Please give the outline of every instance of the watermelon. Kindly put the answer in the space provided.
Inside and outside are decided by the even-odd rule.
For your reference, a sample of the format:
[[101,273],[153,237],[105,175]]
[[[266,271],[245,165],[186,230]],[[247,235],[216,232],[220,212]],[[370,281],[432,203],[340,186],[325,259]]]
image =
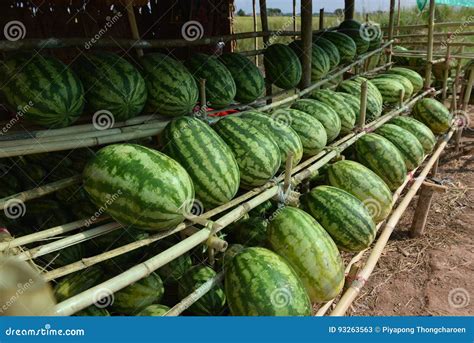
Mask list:
[[162,135],[164,145],[163,152],[181,164],[186,170],[190,176],[193,182],[197,199],[203,204],[205,208],[211,208],[229,202],[235,195],[239,187],[240,177],[238,165],[233,153],[220,136],[205,123],[199,119],[188,117],[181,117],[173,120],[166,126]]
[[99,266],[95,265],[83,270],[68,275],[61,279],[56,285],[54,289],[54,293],[57,300],[61,302],[82,292],[94,286],[100,282],[103,276],[103,270]]
[[262,218],[258,217],[252,217],[240,220],[233,224],[229,229],[229,241],[232,241],[234,243],[243,245],[248,246],[262,246],[266,243],[268,221]]
[[248,213],[250,217],[258,217],[265,218],[276,210],[276,206],[275,203],[270,200],[267,200],[256,207],[250,211]]
[[302,67],[299,59],[295,52],[289,47],[283,44],[272,44],[265,49],[264,56],[264,65],[267,79],[278,87],[284,89],[290,89],[295,87],[299,84],[302,74]]
[[404,96],[403,100],[407,100],[408,99],[412,96],[414,88],[410,80],[407,78],[401,75],[397,74],[382,74],[374,78],[377,79],[382,79],[395,80],[401,83],[404,88]]
[[[222,288],[218,285],[216,285],[208,292],[189,307],[189,311],[194,315],[215,316],[221,314],[224,309],[226,301],[226,297]],[[178,288],[178,295],[182,300],[210,279],[216,276],[216,272],[212,269],[206,266],[196,266],[188,270],[181,279]]]
[[301,209],[290,207],[284,207],[278,211],[276,216],[272,219],[268,227],[268,241],[272,250],[286,259],[296,272],[305,287],[312,302],[319,302],[331,300],[339,294],[344,284],[344,265],[336,245],[330,236],[316,220]]
[[99,150],[94,158],[86,165],[83,174],[84,187],[95,205],[106,210],[107,213],[120,223],[147,230],[159,230],[168,229],[177,225],[184,220],[184,213],[188,205],[192,204],[194,197],[194,190],[192,181],[185,169],[174,160],[159,152],[139,145],[131,144],[113,144]]
[[0,90],[1,96],[11,111],[16,112],[28,122],[48,128],[59,128],[68,126],[75,122],[82,113],[84,106],[84,90],[80,79],[64,64],[55,58],[48,56],[20,54],[10,57],[2,61],[0,68],[0,80],[3,80]]
[[264,77],[256,65],[245,56],[237,53],[225,53],[218,58],[227,68],[231,74],[236,85],[236,92],[235,99],[242,103],[250,103],[254,101],[264,93],[265,87]]
[[239,244],[230,244],[226,250],[225,251],[222,258],[222,267],[226,269],[232,259],[241,251],[246,248],[244,247],[246,246]]
[[416,103],[413,109],[413,114],[414,118],[420,121],[430,128],[434,134],[441,134],[446,132],[449,128],[451,124],[452,119],[452,115],[444,105],[440,102],[434,99],[428,98],[424,98]]
[[154,112],[167,116],[178,116],[190,114],[195,106],[199,95],[198,87],[193,76],[182,63],[164,54],[158,53],[150,53],[141,58],[141,63],[148,93],[148,98],[146,107],[147,111]]
[[347,62],[351,62],[354,58],[356,54],[357,50],[357,46],[353,39],[347,35],[343,33],[334,31],[324,31],[326,32],[317,33],[315,37],[322,37],[330,41],[336,46],[339,51],[340,57],[340,61],[344,63]]
[[160,276],[165,284],[169,284],[178,282],[182,277],[192,266],[192,261],[190,255],[186,253],[186,254],[181,255],[176,258],[165,265],[159,268],[157,272]]
[[356,123],[358,122],[360,115],[360,102],[361,104],[360,98],[354,95],[348,93],[342,92],[337,92],[337,94],[343,97],[345,101],[346,104],[350,105],[351,109],[352,109],[356,116]]
[[400,92],[405,92],[405,89],[402,83],[396,80],[384,78],[375,78],[371,79],[371,83],[377,87],[381,94],[383,99],[383,102],[389,104],[398,104],[400,100]]
[[[410,63],[410,59],[406,57],[394,55],[392,58],[393,62],[397,65],[401,65],[408,66]],[[408,49],[402,46],[394,46],[392,50],[394,54],[401,52],[401,53],[409,51],[408,50]],[[402,69],[407,69],[405,68],[404,68]]]
[[356,115],[350,105],[345,102],[344,98],[335,92],[328,89],[320,89],[312,92],[310,97],[313,99],[318,100],[333,108],[336,112],[341,120],[341,133],[344,134],[350,133],[354,126],[355,125]]
[[428,154],[432,151],[436,143],[436,138],[433,133],[426,125],[415,119],[411,117],[404,116],[400,116],[392,119],[389,123],[397,125],[413,134],[416,137],[423,147],[425,153]]
[[153,304],[148,306],[142,310],[136,315],[139,316],[164,316],[170,309],[169,307],[164,305],[158,304]]
[[212,107],[218,109],[223,108],[232,103],[236,95],[236,83],[235,83],[231,73],[224,64],[219,61],[217,57],[199,53],[185,61],[186,66],[194,76],[199,83],[200,78],[206,80],[205,89],[206,87],[206,98]]
[[293,166],[296,166],[301,160],[303,153],[303,148],[300,137],[298,135],[288,124],[288,118],[284,117],[279,117],[278,115],[270,117],[262,112],[252,111],[245,111],[240,116],[260,130],[269,133],[279,148],[281,156],[281,161],[282,161],[280,169],[285,169],[285,162],[289,153],[293,153]]
[[411,133],[403,128],[393,124],[385,124],[378,129],[374,132],[384,137],[393,143],[397,148],[400,152],[405,162],[407,169],[410,171],[414,169],[420,165],[423,160],[424,152],[423,147],[416,137]]
[[415,94],[419,92],[423,87],[423,79],[416,71],[406,68],[398,67],[394,67],[385,72],[388,74],[394,74],[403,76],[410,80],[412,84],[413,88],[413,94]]
[[132,284],[114,293],[113,300],[111,307],[115,312],[128,315],[135,315],[148,306],[154,303],[158,303],[161,299],[164,293],[164,287],[161,279],[156,273],[152,273],[144,278],[139,280]]
[[301,281],[291,266],[281,257],[268,249],[257,247],[250,247],[242,250],[234,256],[227,266],[225,274],[225,290],[231,314],[237,316],[309,316],[312,312],[310,299]]
[[334,109],[328,105],[322,102],[316,100],[308,99],[300,99],[292,104],[291,108],[304,112],[310,115],[319,121],[323,126],[326,132],[328,142],[332,141],[339,135],[341,128],[341,121],[338,115]]
[[88,307],[76,313],[75,312],[75,316],[110,316],[110,313],[106,310],[108,309],[97,307],[96,305],[92,305]]
[[362,202],[349,193],[339,188],[328,186],[318,186],[302,196],[301,201],[302,208],[317,220],[333,239],[337,246],[343,250],[356,252],[366,249],[375,240],[376,228],[371,216]]
[[341,29],[354,29],[359,30],[362,25],[362,23],[356,20],[352,19],[348,19],[341,22],[338,28]]
[[236,159],[239,167],[241,179],[241,187],[246,188],[252,188],[263,185],[273,177],[280,167],[281,159],[281,155],[278,145],[268,133],[255,127],[250,121],[234,116],[229,116],[220,120],[214,125],[214,129],[220,135],[230,148]]
[[396,147],[390,141],[379,135],[374,133],[370,133],[363,136],[356,141],[355,145],[357,160],[375,173],[386,183],[390,190],[394,191],[402,185],[406,177],[407,171],[404,159]]
[[126,60],[116,54],[109,52],[95,52],[88,54],[82,54],[73,62],[72,67],[81,80],[86,91],[85,96],[87,109],[93,113],[99,111],[107,111],[111,112],[115,121],[124,121],[138,115],[144,107],[147,99],[147,91],[144,79],[136,68]]
[[325,38],[321,37],[315,37],[317,38],[313,39],[313,44],[321,48],[325,51],[328,56],[330,65],[330,70],[331,70],[338,66],[341,60],[340,54],[338,48],[332,42]]
[[[380,93],[376,87],[370,81],[360,77],[359,78],[350,80],[346,80],[340,83],[337,89],[340,92],[351,94],[355,96],[360,100],[361,94],[361,85],[363,81],[367,81],[367,97],[366,118],[366,122],[372,121],[380,116],[382,112],[383,105],[382,101],[382,97]],[[356,116],[360,115],[356,112]]]
[[363,35],[359,29],[339,29],[338,32],[345,34],[348,36],[355,42],[356,46],[356,55],[360,55],[365,53],[368,51],[369,47],[369,40],[364,36]]
[[[331,66],[328,54],[322,48],[318,46],[313,44],[312,47],[311,70],[311,81],[317,81],[326,76],[329,71]],[[288,45],[298,56],[302,63],[302,57],[303,53],[301,40],[295,40]]]
[[393,199],[392,194],[389,188],[379,176],[369,169],[361,164],[354,161],[342,160],[331,165],[328,172],[328,179],[331,186],[340,188],[350,193],[359,199],[366,206],[375,222],[379,222],[386,218],[391,212]]
[[55,252],[45,255],[43,259],[47,261],[57,267],[62,267],[67,265],[81,260],[85,255],[85,250],[83,244],[76,244],[67,247]]

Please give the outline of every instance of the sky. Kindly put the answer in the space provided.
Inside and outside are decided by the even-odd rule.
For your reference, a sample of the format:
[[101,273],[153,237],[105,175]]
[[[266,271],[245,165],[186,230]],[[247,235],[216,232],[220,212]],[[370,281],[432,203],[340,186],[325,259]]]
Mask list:
[[[390,0],[355,0],[356,10],[361,12],[383,10],[385,11],[389,9]],[[320,8],[324,8],[326,11],[331,12],[338,8],[344,8],[344,0],[313,0],[313,12],[318,13]],[[292,0],[267,0],[267,8],[280,8],[284,13],[288,13],[292,12]],[[252,0],[235,0],[236,8],[239,9],[243,9],[246,13],[252,12]],[[416,0],[401,0],[401,7],[411,7],[416,5]],[[297,0],[297,8],[300,8],[300,1]],[[258,11],[258,0],[257,2],[257,13]]]

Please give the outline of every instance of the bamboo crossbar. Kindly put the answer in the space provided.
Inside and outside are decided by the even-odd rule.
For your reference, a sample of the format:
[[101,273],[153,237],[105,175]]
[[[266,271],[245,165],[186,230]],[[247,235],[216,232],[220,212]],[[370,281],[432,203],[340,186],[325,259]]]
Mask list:
[[[451,32],[434,32],[433,35],[435,37],[442,37],[446,36],[447,37],[452,36],[452,40],[459,36],[472,36],[474,35],[474,31],[466,31],[464,32],[460,32],[455,34],[455,35]],[[409,38],[413,38],[426,37],[426,33],[417,33],[415,34],[410,34],[396,35],[392,38],[400,39]],[[435,26],[437,26],[436,23]],[[386,38],[388,37],[383,37]]]
[[[436,23],[434,26],[439,28],[444,27],[454,27],[463,26],[467,27],[474,26],[474,22],[470,22],[464,21],[466,22],[448,22]],[[394,29],[397,30],[406,30],[421,29],[428,28],[428,24],[417,24],[415,25],[411,25],[395,26]],[[390,27],[382,27],[382,31],[383,30],[387,31]]]
[[373,271],[390,237],[398,222],[430,171],[449,141],[455,131],[455,127],[452,127],[447,134],[443,137],[441,142],[409,189],[405,196],[387,221],[382,232],[374,246],[372,251],[363,268],[357,275],[356,279],[342,296],[335,308],[332,312],[331,316],[343,316],[349,307],[355,299]]

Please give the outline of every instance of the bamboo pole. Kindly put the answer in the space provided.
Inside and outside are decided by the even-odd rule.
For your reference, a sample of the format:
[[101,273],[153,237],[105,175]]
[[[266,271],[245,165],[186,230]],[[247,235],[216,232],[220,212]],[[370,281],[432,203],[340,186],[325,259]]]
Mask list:
[[311,85],[312,57],[312,17],[313,19],[312,10],[312,0],[301,0],[301,16],[302,50],[302,70],[301,87],[306,88]]
[[[396,35],[392,38],[400,39],[411,38],[417,38],[426,37],[426,33],[416,33],[414,34]],[[455,33],[457,34],[452,37],[454,39],[459,36],[459,37],[464,36],[472,36],[474,35],[474,31],[463,31],[465,32],[461,32]],[[450,32],[433,32],[433,36],[436,37],[448,37],[454,33]],[[437,22],[436,27],[439,27],[439,24]],[[409,42],[406,43],[409,44]]]
[[344,20],[349,20],[354,19],[354,10],[355,12],[354,0],[344,0],[345,7],[344,8]]
[[[293,31],[297,32],[297,19],[296,4],[296,0],[293,0],[292,9],[293,18],[292,16],[293,23]],[[293,40],[296,40],[297,38],[296,34],[294,37],[293,35]]]
[[[140,40],[140,36],[137,23],[133,6],[133,0],[129,0],[127,5],[126,8],[130,27],[132,36],[133,39],[138,41]],[[143,51],[141,48],[137,48],[136,51],[138,56],[141,57],[143,56]]]
[[398,0],[397,11],[397,36],[399,35],[399,31],[401,15],[401,0]]
[[361,85],[360,107],[360,109],[359,116],[357,126],[358,129],[362,129],[365,125],[366,116],[367,102],[367,81],[363,81]]
[[[449,44],[453,47],[459,47],[463,46],[468,47],[474,47],[474,43],[468,42],[452,42]],[[406,45],[413,46],[419,45],[423,46],[427,46],[429,43],[429,41],[413,41],[408,43],[406,43]],[[438,41],[433,41],[432,44],[437,46],[446,44],[444,43],[446,42]]]
[[[389,19],[389,21],[388,40],[391,41],[393,40],[394,26],[394,18],[395,4],[395,0],[390,0]],[[392,54],[393,52],[392,45],[390,45],[387,51],[387,63],[391,63],[392,59]]]
[[319,11],[319,30],[324,30],[324,8],[321,8]]
[[[419,175],[415,180],[403,199],[389,218],[364,267],[357,275],[358,283],[353,283],[349,289],[344,293],[334,310],[332,311],[331,316],[343,316],[351,304],[357,296],[365,281],[367,281],[374,269],[395,227],[406,209],[422,184],[422,183],[428,174],[431,168],[439,157],[453,134],[455,128],[451,128],[447,135],[443,137],[441,142]],[[359,281],[363,279],[363,283]]]
[[[37,232],[27,235],[15,238],[10,241],[6,242],[0,242],[0,252],[6,250],[17,247],[36,242],[75,230],[87,226],[90,221],[90,218],[87,218],[79,220],[73,222],[58,226],[53,227],[49,229]],[[100,223],[106,220],[111,219],[109,217],[104,215],[105,216],[95,217],[94,224]]]
[[113,222],[80,233],[55,241],[51,243],[36,247],[29,250],[24,251],[20,254],[16,256],[22,260],[28,260],[40,257],[52,252],[57,251],[70,246],[99,236],[103,235],[123,227],[120,223]]
[[[252,0],[252,7],[253,27],[253,32],[257,32],[258,31],[257,20],[256,1],[257,0]],[[254,50],[256,51],[260,50],[258,48],[258,37],[255,37],[254,40]],[[257,67],[259,66],[258,55],[255,55],[255,57],[254,62]]]
[[75,184],[79,183],[82,179],[81,175],[74,176],[57,181],[25,191],[0,199],[0,210],[2,210],[9,206],[10,201],[15,200],[21,202],[23,202],[43,196],[68,187]]
[[[268,19],[267,13],[266,0],[259,0],[260,8],[260,16],[262,28],[262,32],[268,32],[269,30]],[[268,80],[268,78],[265,79],[266,91],[266,96],[271,96],[272,94],[272,85]],[[268,47],[270,43],[269,36],[263,36],[264,50]],[[272,97],[271,97],[267,99],[267,104],[271,104],[272,102]]]
[[[457,27],[461,26],[468,27],[474,26],[474,22],[467,22],[463,21],[465,22],[450,22],[438,23],[435,25],[439,28],[453,27]],[[428,28],[428,24],[417,24],[415,25],[409,25],[397,26],[396,29],[399,30],[409,30],[411,31],[415,29],[421,29]],[[382,31],[383,30],[387,31],[389,27],[382,27]]]
[[434,26],[435,4],[435,0],[429,0],[429,10],[428,29],[428,33],[427,56],[427,60],[425,74],[425,83],[424,85],[425,89],[430,87],[431,83],[432,62],[433,58],[433,38]]
[[446,100],[447,96],[447,88],[448,80],[450,69],[450,59],[451,59],[450,55],[451,47],[449,43],[450,42],[448,42],[446,50],[445,63],[445,68],[443,72],[443,77],[442,96],[442,101]]
[[470,71],[468,80],[467,85],[465,89],[463,97],[463,101],[462,110],[467,112],[472,90],[473,85],[474,81],[474,68],[471,68]]

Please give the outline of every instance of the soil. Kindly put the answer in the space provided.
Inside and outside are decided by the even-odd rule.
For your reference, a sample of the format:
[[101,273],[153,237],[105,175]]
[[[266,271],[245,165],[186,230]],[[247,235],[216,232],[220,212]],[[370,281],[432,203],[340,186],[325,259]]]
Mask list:
[[435,193],[423,237],[411,238],[409,233],[418,198],[416,196],[397,226],[373,273],[348,311],[347,315],[368,316],[403,316],[474,315],[474,153],[474,107],[470,107],[471,124],[464,132],[461,152],[456,152],[453,138],[441,158],[436,180],[449,188],[445,193]]

